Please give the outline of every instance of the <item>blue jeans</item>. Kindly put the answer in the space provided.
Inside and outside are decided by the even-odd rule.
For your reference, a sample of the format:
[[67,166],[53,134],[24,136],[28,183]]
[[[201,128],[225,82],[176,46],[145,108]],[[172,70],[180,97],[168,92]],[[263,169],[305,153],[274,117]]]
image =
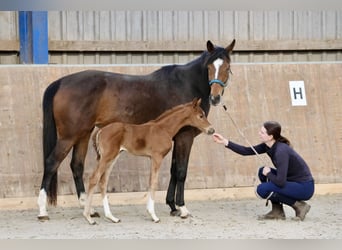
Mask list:
[[[272,203],[282,203],[286,204],[290,206],[294,204],[296,201],[309,200],[313,196],[314,192],[314,181],[300,182],[295,182],[287,181],[283,187],[279,187],[272,182],[268,181],[267,177],[262,174],[263,166],[259,170],[258,175],[261,182],[258,186],[256,191],[258,195],[262,198],[271,200]],[[277,174],[276,169],[271,169],[272,173]]]

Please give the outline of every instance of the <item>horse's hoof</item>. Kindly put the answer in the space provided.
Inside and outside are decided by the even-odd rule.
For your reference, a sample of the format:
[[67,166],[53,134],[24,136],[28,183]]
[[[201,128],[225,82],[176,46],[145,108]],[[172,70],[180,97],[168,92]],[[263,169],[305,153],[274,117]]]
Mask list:
[[39,221],[43,221],[41,222],[49,220],[49,216],[47,215],[43,215],[45,216],[39,216],[37,217]]
[[173,216],[180,216],[181,213],[180,210],[174,210],[170,212],[170,215]]
[[180,215],[180,218],[182,219],[186,219],[191,215],[187,214],[184,214],[186,215]]
[[90,215],[92,218],[99,217],[100,217],[100,214],[99,213],[95,211],[95,212]]

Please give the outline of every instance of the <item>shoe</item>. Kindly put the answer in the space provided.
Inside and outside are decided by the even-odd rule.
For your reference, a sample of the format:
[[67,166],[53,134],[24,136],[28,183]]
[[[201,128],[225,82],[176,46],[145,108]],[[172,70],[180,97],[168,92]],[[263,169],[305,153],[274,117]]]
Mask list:
[[283,208],[283,204],[276,203],[272,203],[272,210],[266,214],[264,215],[258,216],[258,220],[285,220],[286,218],[285,213]]
[[300,220],[302,221],[304,220],[306,215],[309,211],[311,207],[310,205],[303,201],[297,201],[291,206],[295,211],[296,216],[292,219],[298,221]]

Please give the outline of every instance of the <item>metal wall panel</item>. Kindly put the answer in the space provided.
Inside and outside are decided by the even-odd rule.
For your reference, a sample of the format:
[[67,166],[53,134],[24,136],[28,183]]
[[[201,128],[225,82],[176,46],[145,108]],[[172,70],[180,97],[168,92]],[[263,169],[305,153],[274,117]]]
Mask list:
[[18,40],[19,40],[18,29],[17,30],[18,24],[18,16],[17,12],[4,11],[0,11],[0,64],[15,64],[19,63],[19,59],[17,51],[14,51],[19,49],[19,45]]
[[[233,57],[234,62],[270,62],[293,61],[338,61],[342,59],[340,51],[336,49],[342,40],[342,10],[322,10],[310,11],[306,10],[294,11],[286,10],[276,11],[173,11],[169,10],[161,11],[152,10],[132,11],[49,11],[49,41],[79,42],[94,41],[91,51],[74,51],[68,44],[62,45],[56,50],[50,45],[50,63],[55,64],[84,64],[88,63],[113,64],[123,63],[132,64],[140,63],[155,64],[184,63],[199,55],[203,40],[203,51],[205,47],[205,41],[209,39],[221,46],[227,45],[233,38],[237,39],[237,49]],[[18,41],[17,12],[0,12],[0,63],[10,61],[3,58],[16,56],[15,52],[11,52],[1,49],[1,41],[8,40]],[[269,42],[298,41],[335,41],[333,51],[328,48],[324,49],[302,50],[296,51],[289,44],[289,51],[266,50]],[[122,42],[122,44],[135,42],[140,49],[115,51],[101,48],[101,42]],[[173,52],[166,47],[163,52],[163,43],[178,43],[183,41],[188,47],[197,42],[197,47],[193,49],[185,48],[182,52],[182,44]],[[259,49],[255,51],[248,51],[248,45],[259,41]],[[156,49],[144,48],[149,42],[156,42],[160,46]]]

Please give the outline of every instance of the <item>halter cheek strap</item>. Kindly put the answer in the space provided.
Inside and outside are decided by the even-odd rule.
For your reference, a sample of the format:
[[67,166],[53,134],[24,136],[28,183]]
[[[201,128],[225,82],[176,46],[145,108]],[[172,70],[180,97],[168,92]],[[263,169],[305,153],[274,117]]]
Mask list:
[[215,83],[216,83],[222,86],[222,87],[226,87],[227,85],[227,84],[218,79],[214,79],[209,81],[209,86],[210,86]]

